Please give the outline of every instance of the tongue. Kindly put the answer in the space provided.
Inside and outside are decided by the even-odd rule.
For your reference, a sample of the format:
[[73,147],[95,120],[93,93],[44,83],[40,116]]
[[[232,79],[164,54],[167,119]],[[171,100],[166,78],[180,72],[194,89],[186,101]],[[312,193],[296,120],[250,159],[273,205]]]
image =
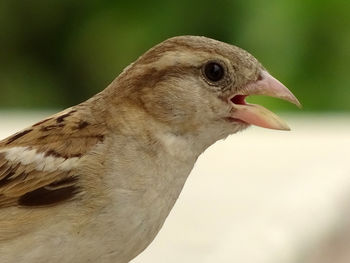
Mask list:
[[235,107],[235,111],[231,113],[231,117],[238,119],[250,124],[262,127],[271,129],[284,130],[291,130],[285,121],[284,121],[275,114],[263,107],[259,105],[253,104],[237,105],[236,103]]

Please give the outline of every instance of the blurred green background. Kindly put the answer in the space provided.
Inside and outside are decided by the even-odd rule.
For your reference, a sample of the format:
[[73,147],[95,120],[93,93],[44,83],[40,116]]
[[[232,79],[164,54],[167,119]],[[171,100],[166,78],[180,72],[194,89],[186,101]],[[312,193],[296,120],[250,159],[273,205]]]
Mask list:
[[[172,36],[185,34],[202,35],[237,45],[247,50],[258,58],[270,72],[288,86],[302,102],[305,111],[350,111],[350,78],[348,74],[350,57],[350,1],[340,0],[273,0],[269,1],[249,0],[220,0],[216,1],[202,0],[188,1],[184,0],[170,1],[111,1],[107,0],[83,1],[62,0],[58,1],[36,0],[0,0],[0,108],[38,109],[43,108],[61,108],[77,104],[103,89],[130,63],[152,46]],[[288,110],[297,110],[292,106],[279,100],[260,98],[252,98],[273,109]]]

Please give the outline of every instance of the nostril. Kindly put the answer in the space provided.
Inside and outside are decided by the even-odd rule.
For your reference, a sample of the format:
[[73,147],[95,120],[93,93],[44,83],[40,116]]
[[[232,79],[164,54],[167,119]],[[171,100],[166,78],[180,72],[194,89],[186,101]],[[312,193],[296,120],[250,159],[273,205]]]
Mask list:
[[263,77],[261,73],[260,73],[257,80],[259,81],[263,80]]
[[246,99],[247,95],[246,95],[238,95],[234,96],[231,100],[232,103],[239,105],[246,105],[245,97]]

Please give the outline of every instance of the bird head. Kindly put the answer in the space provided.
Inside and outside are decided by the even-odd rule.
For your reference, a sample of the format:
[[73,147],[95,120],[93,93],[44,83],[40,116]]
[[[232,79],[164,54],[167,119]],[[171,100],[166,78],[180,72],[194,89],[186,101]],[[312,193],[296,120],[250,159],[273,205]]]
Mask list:
[[246,103],[246,97],[252,95],[265,95],[283,99],[300,106],[300,104],[294,95],[281,83],[269,74],[256,58],[241,48],[208,38],[195,36],[181,36],[171,38],[157,45],[148,51],[135,62],[128,67],[116,80],[118,84],[123,83],[120,88],[118,94],[125,92],[129,98],[155,119],[172,127],[175,133],[183,133],[190,131],[206,132],[210,130],[217,133],[216,137],[223,137],[252,125],[281,130],[289,130],[288,125],[279,117],[262,106]]

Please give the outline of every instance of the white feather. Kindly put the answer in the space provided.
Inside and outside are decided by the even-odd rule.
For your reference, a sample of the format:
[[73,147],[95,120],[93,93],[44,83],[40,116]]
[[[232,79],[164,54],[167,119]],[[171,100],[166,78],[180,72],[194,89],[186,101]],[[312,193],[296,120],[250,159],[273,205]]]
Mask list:
[[53,172],[57,170],[68,171],[77,166],[77,162],[79,159],[78,157],[74,157],[66,159],[61,157],[49,156],[45,156],[45,152],[38,153],[36,149],[31,149],[28,147],[14,147],[10,148],[1,149],[0,152],[5,154],[5,159],[12,162],[17,163],[24,165],[34,164],[36,170],[40,171],[49,172]]

